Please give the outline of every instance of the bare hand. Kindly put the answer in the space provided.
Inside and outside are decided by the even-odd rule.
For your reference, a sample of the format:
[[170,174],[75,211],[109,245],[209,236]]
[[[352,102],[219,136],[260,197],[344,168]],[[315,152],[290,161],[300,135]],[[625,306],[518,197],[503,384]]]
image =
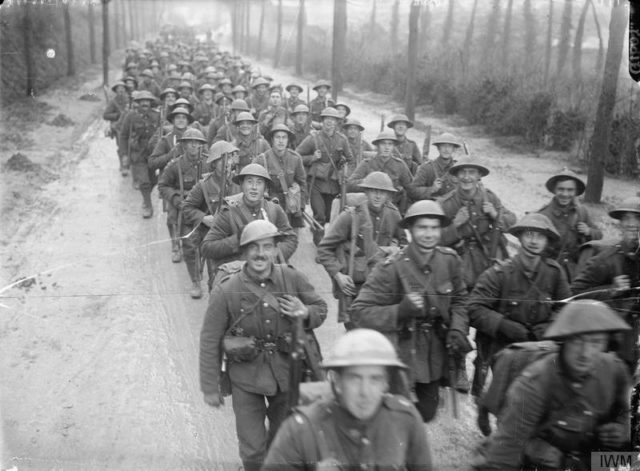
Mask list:
[[322,158],[322,152],[319,150],[315,150],[313,154],[313,157],[316,161]]
[[613,278],[613,284],[616,289],[626,289],[630,288],[630,281],[629,276],[625,275],[619,275]]
[[205,403],[212,407],[217,408],[221,407],[224,403],[224,398],[218,393],[212,393],[208,394],[204,394],[204,399]]
[[441,189],[443,184],[443,180],[441,178],[437,178],[434,182],[432,187],[433,189],[433,191],[437,191]]
[[487,201],[483,203],[482,209],[484,213],[489,215],[492,219],[496,219],[498,215],[497,211],[492,203]]
[[425,305],[423,296],[421,293],[413,292],[406,294],[407,299],[408,299],[411,303],[417,310],[423,310]]
[[591,232],[591,228],[584,222],[579,222],[576,226],[577,231],[581,234],[585,236],[589,236]]
[[609,423],[599,426],[597,429],[598,438],[603,445],[608,448],[620,448],[628,441],[627,428],[620,424],[616,423]]
[[463,205],[458,211],[453,221],[453,223],[456,228],[461,226],[467,222],[470,218],[469,211],[467,207]]
[[334,278],[339,288],[345,295],[350,296],[356,296],[356,290],[355,285],[352,279],[349,275],[341,273],[337,273]]
[[209,215],[205,215],[202,220],[202,223],[206,225],[206,226],[210,228],[213,227],[214,217],[215,216]]
[[278,300],[282,314],[292,318],[301,317],[305,319],[309,316],[308,308],[304,304],[298,297],[287,294],[277,299]]

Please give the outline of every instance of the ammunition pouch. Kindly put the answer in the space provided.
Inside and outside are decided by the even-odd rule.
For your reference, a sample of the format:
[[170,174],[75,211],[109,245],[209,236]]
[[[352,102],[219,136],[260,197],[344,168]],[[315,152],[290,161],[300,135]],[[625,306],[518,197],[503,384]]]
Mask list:
[[228,358],[229,362],[244,362],[253,361],[258,355],[259,351],[256,344],[256,338],[237,335],[232,333],[229,335],[225,335],[223,339],[223,349]]

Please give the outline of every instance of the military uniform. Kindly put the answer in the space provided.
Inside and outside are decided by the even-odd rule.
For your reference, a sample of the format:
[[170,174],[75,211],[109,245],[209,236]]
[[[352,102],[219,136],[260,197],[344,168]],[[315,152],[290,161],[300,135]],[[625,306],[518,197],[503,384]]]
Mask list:
[[140,91],[144,90],[148,91],[155,96],[159,98],[162,90],[158,84],[154,79],[150,79],[152,80],[147,84],[143,79],[138,84],[137,90]]
[[329,97],[325,95],[325,98],[316,97],[309,103],[310,115],[312,121],[319,122],[321,121],[321,113],[325,108],[329,106]]
[[123,121],[130,108],[130,100],[129,96],[125,95],[124,96],[116,95],[109,103],[103,114],[103,119],[110,122],[110,129],[112,134],[116,140],[118,156],[121,168],[128,168],[129,165],[124,158],[127,154],[126,147],[122,145],[120,135]]
[[213,101],[209,103],[202,101],[196,104],[193,115],[195,121],[199,122],[204,129],[208,129],[209,123],[217,113],[218,106]]
[[268,108],[259,113],[257,118],[259,131],[263,136],[266,136],[274,125],[281,124],[286,124],[288,115],[286,108],[283,106],[276,107],[270,106]]
[[[224,113],[220,115],[212,119],[209,123],[207,135],[207,145],[210,147],[215,142],[219,140],[227,140],[226,130],[225,128],[224,135],[218,140],[218,132],[226,126],[225,122],[226,122]],[[232,136],[228,142],[232,142],[233,138]]]
[[479,187],[470,199],[464,198],[460,190],[455,190],[438,200],[445,214],[452,220],[463,206],[467,206],[469,213],[469,221],[457,228],[452,224],[442,230],[441,244],[456,248],[463,261],[463,270],[465,274],[465,282],[469,288],[474,285],[477,278],[493,261],[489,259],[495,221],[482,211],[484,201],[492,203],[499,214],[499,221],[497,222],[500,232],[499,236],[501,240],[494,258],[502,259],[507,257],[506,246],[502,233],[516,222],[516,217],[511,211],[504,207],[497,196],[489,190]]
[[270,146],[266,140],[254,130],[249,136],[243,136],[238,132],[232,142],[239,150],[238,155],[239,159],[238,170],[240,170],[249,164],[253,162],[256,157],[261,154],[270,150]]
[[349,174],[351,174],[364,159],[369,156],[364,153],[375,153],[376,149],[369,143],[360,137],[355,139],[347,138],[351,151],[354,156],[354,161],[349,167]]
[[[454,177],[449,173],[449,169],[457,162],[452,159],[446,160],[439,156],[435,160],[425,162],[419,166],[411,183],[407,189],[408,195],[412,200],[417,201],[427,199],[435,199],[449,193],[455,189],[455,184]],[[442,187],[438,190],[434,190],[433,186],[437,178],[442,179]]]
[[358,191],[358,186],[367,175],[372,172],[377,171],[385,173],[391,177],[394,188],[398,191],[393,195],[393,202],[399,209],[402,214],[406,209],[406,190],[411,182],[412,177],[409,169],[401,158],[392,156],[385,160],[379,154],[372,158],[363,160],[348,178],[347,187],[348,191]]
[[[271,182],[270,196],[277,198],[280,205],[286,211],[285,189],[282,186],[281,178],[286,184],[288,189],[295,183],[299,184],[302,204],[306,199],[306,173],[303,165],[301,155],[290,149],[285,149],[283,155],[277,155],[273,149],[271,149],[257,156],[253,161],[266,168],[271,178]],[[304,222],[300,214],[293,214],[287,213],[290,223],[292,227],[304,227]],[[303,206],[301,210],[305,210]]]
[[269,107],[269,102],[270,96],[266,93],[261,96],[256,93],[253,93],[250,99],[251,103],[251,107],[255,110],[255,115],[259,115],[261,112]]
[[298,96],[299,97],[289,97],[285,99],[285,106],[289,114],[292,113],[296,106],[301,105],[306,105],[307,103]]
[[[283,423],[269,451],[262,470],[269,471],[281,470],[286,471],[321,469],[352,469],[373,470],[402,469],[410,471],[427,471],[432,469],[429,449],[425,430],[415,409],[409,401],[400,396],[386,395],[377,413],[371,419],[364,421],[357,420],[335,401],[318,402],[306,407],[301,407]],[[328,460],[337,462],[335,467],[324,468],[319,464]]]
[[[587,208],[576,201],[566,207],[560,206],[554,197],[550,202],[538,211],[546,216],[550,219],[561,236],[561,240],[549,245],[547,250],[550,257],[555,258],[564,268],[570,281],[576,276],[576,267],[579,255],[579,249],[581,245],[591,240],[597,240],[602,238],[602,231],[597,228],[590,218]],[[591,231],[589,236],[584,236],[577,231],[576,225],[581,222],[587,223]]]
[[[354,159],[345,136],[337,132],[330,136],[323,131],[312,132],[295,150],[302,156],[303,162],[307,170],[307,176],[309,180],[310,203],[316,220],[321,224],[328,222],[330,218],[331,204],[333,200],[340,192],[339,174],[341,165],[349,165]],[[314,160],[314,155],[315,150],[320,150],[322,155],[319,160]]]
[[596,428],[604,423],[615,422],[629,428],[629,402],[630,380],[622,362],[611,353],[600,353],[593,367],[579,380],[572,380],[566,370],[559,354],[551,354],[527,367],[510,388],[507,395],[507,404],[500,416],[497,430],[488,443],[483,460],[474,467],[479,470],[505,471],[527,469],[558,470],[573,465],[572,469],[590,469],[591,452],[604,449],[598,441]]
[[304,125],[299,125],[298,123],[294,123],[293,126],[290,126],[290,129],[294,135],[294,139],[293,139],[291,144],[293,148],[297,148],[311,132],[311,127],[309,121]]
[[399,138],[393,153],[394,156],[402,158],[413,176],[415,174],[417,169],[422,163],[422,155],[416,142],[405,137]]
[[174,127],[172,127],[172,131],[159,139],[152,153],[149,158],[149,168],[153,170],[158,170],[161,174],[170,161],[180,154],[179,140],[180,140],[186,128],[181,130]]
[[289,259],[296,250],[298,242],[297,236],[291,227],[284,211],[280,206],[270,201],[262,200],[256,208],[249,208],[242,197],[231,197],[216,216],[213,225],[205,237],[202,244],[202,254],[207,258],[213,259],[218,265],[234,260],[238,260],[240,256],[239,237],[244,227],[251,221],[258,219],[266,219],[276,225],[280,233],[285,234],[285,239],[278,244],[286,261]]
[[[436,246],[428,256],[421,255],[413,244],[409,244],[394,257],[378,264],[365,283],[351,307],[352,321],[356,326],[378,330],[387,336],[397,347],[401,361],[408,365],[418,400],[417,407],[425,421],[431,420],[435,414],[438,402],[438,390],[441,380],[447,379],[447,351],[445,345],[445,337],[448,330],[457,330],[466,336],[468,332],[468,319],[465,308],[467,291],[463,282],[460,259],[453,249]],[[425,293],[425,307],[420,317],[405,316],[403,312],[407,307],[405,295],[412,292]]]
[[387,203],[376,213],[366,202],[358,206],[342,212],[332,223],[318,246],[316,261],[323,265],[332,281],[334,297],[339,300],[338,313],[338,322],[349,323],[349,316],[346,303],[341,291],[333,278],[339,273],[348,274],[351,241],[352,237],[353,218],[356,217],[356,226],[358,230],[356,236],[356,253],[354,257],[354,267],[353,280],[358,293],[369,275],[369,264],[374,261],[378,247],[397,246],[406,241],[403,230],[398,225],[401,219],[400,213],[392,203]]
[[[305,331],[310,335],[313,329],[321,325],[326,317],[327,306],[304,275],[293,268],[281,265],[274,265],[270,276],[261,281],[252,278],[245,269],[226,278],[212,292],[202,329],[200,341],[200,384],[204,394],[218,393],[220,388],[223,342],[225,335],[255,338],[255,343],[250,356],[241,358],[232,358],[228,355],[227,371],[229,376],[241,459],[247,471],[258,470],[265,456],[267,447],[288,412],[288,404],[290,356],[293,321],[281,313],[277,298],[287,294],[297,296],[308,309],[309,314],[304,323]],[[269,431],[265,431],[265,416],[269,418]]]

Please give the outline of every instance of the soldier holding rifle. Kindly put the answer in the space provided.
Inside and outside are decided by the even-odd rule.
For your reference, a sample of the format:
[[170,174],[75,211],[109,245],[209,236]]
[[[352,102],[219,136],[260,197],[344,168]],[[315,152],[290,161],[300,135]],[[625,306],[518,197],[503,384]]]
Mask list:
[[456,162],[453,157],[456,150],[460,149],[462,146],[458,139],[450,133],[444,133],[433,140],[433,144],[438,148],[439,156],[434,160],[430,160],[425,162],[419,166],[413,179],[407,190],[410,198],[415,201],[426,199],[434,199],[447,194],[455,189],[455,184],[454,177],[449,172],[450,169]]
[[[307,370],[316,370],[321,354],[312,332],[326,319],[327,306],[304,275],[291,267],[275,263],[279,250],[277,244],[281,236],[274,224],[258,219],[246,225],[241,233],[239,246],[246,261],[241,271],[229,276],[213,289],[202,329],[200,343],[200,380],[205,402],[216,409],[223,404],[223,395],[231,393],[241,460],[246,471],[256,471],[260,469],[268,447],[289,410],[288,400],[290,392],[289,375],[292,331],[297,319],[302,319],[308,347],[306,360]],[[223,352],[226,356],[226,371],[222,372]],[[225,391],[221,391],[221,381],[226,381]],[[265,426],[267,417],[269,422],[268,431]]]

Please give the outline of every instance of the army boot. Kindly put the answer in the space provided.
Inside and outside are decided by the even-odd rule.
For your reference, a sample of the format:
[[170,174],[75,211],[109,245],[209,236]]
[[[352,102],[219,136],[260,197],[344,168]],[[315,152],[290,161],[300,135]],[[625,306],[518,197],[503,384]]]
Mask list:
[[200,299],[203,293],[202,292],[201,283],[199,280],[199,275],[197,271],[195,260],[186,257],[185,262],[190,278],[192,281],[192,286],[189,291],[189,295],[194,299]]
[[491,428],[488,409],[478,403],[478,410],[477,425],[481,432],[485,437],[491,435]]
[[143,204],[142,217],[149,220],[153,215],[153,209],[151,199],[151,190],[149,189],[147,190],[141,190],[142,195],[143,199]]
[[176,235],[177,230],[176,225],[172,224],[168,224],[169,233],[172,243],[172,256],[171,258],[173,263],[180,263],[182,260],[182,255],[181,250],[180,243]]
[[189,291],[189,295],[194,299],[199,299],[202,297],[203,291],[202,293],[201,283],[197,281],[193,281],[191,289]]

